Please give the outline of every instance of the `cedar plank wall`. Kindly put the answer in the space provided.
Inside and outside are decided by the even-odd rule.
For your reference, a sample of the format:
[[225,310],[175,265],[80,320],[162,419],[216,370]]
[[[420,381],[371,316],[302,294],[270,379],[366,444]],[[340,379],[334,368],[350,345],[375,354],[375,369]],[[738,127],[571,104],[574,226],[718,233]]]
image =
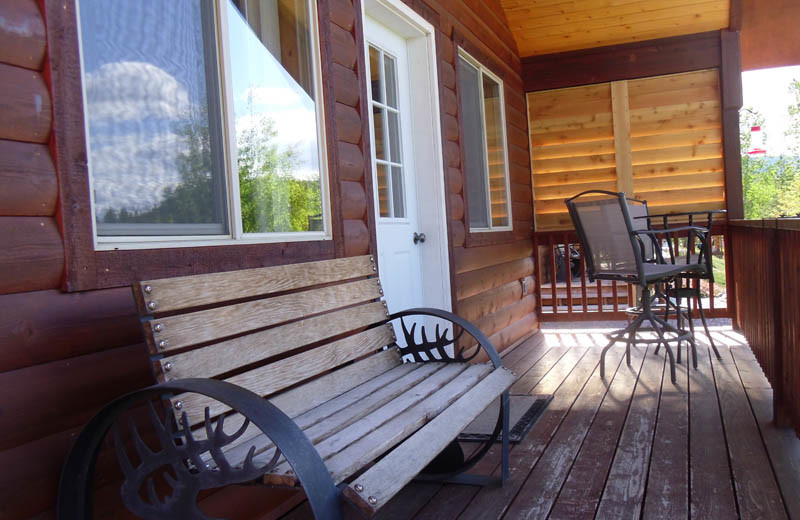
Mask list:
[[[539,323],[535,310],[536,298],[533,287],[532,231],[533,227],[532,198],[525,98],[522,84],[520,59],[513,38],[498,0],[406,0],[407,4],[437,28],[441,116],[449,224],[449,240],[454,312],[476,323],[500,351],[538,330]],[[501,233],[494,236],[468,236],[463,191],[464,181],[461,168],[462,155],[460,147],[459,102],[457,84],[457,59],[459,45],[503,80],[504,88],[513,224],[513,233]],[[527,282],[527,292],[523,296],[522,279]]]
[[[74,2],[45,0],[0,0],[0,235],[5,243],[0,253],[0,469],[0,518],[51,517],[61,464],[76,434],[91,415],[116,395],[150,384],[152,380],[127,279],[97,276],[102,290],[64,293],[65,243],[75,237],[63,236],[62,214],[76,210],[68,199],[59,206],[59,191],[65,172],[73,172],[86,159],[79,154],[75,159],[58,148],[66,136],[56,131],[67,124],[57,120],[69,106],[51,107],[52,78],[60,73],[56,56],[70,55],[63,43],[72,43],[63,22],[74,16]],[[519,57],[498,4],[474,0],[451,2],[411,2],[425,17],[438,16],[440,99],[446,156],[451,255],[455,310],[477,321],[501,349],[537,329],[533,294],[522,298],[520,278],[532,279],[531,199],[525,111]],[[374,248],[368,133],[361,108],[367,95],[360,71],[364,68],[359,0],[318,0],[325,80],[333,208],[334,244],[337,257],[364,254]],[[465,248],[463,202],[457,124],[458,102],[454,69],[456,33],[492,62],[486,64],[504,77],[514,220],[514,238],[496,246]],[[232,495],[237,503],[237,518],[247,518],[287,499],[291,504],[297,496],[274,490],[228,488],[203,500],[209,514],[226,514]],[[172,266],[139,267],[149,277],[236,267],[236,255],[230,254],[223,262],[205,268],[183,255]],[[97,514],[118,519],[118,486],[111,475],[99,479]],[[274,247],[248,251],[247,262],[263,265],[293,262],[289,247],[274,253]],[[75,70],[75,63],[62,62],[62,68]],[[107,474],[102,458],[97,470]],[[47,39],[58,43],[48,52]],[[51,27],[45,32],[45,12]]]
[[[76,126],[69,128],[69,106],[50,106],[60,93],[50,78],[65,77],[77,70],[75,59],[65,59],[76,42],[66,26],[74,17],[74,0],[0,0],[0,236],[4,242],[0,252],[0,469],[0,518],[52,517],[58,478],[67,452],[78,430],[100,407],[115,397],[153,382],[127,276],[157,277],[236,268],[247,262],[256,266],[301,261],[293,254],[304,254],[302,246],[275,244],[232,250],[210,265],[186,252],[174,255],[171,265],[155,264],[139,259],[137,275],[125,271],[126,256],[102,264],[119,267],[117,275],[97,275],[98,290],[64,293],[65,243],[75,239],[61,223],[65,211],[75,211],[72,199],[59,203],[59,186],[64,186],[64,176],[85,167],[85,152],[74,159],[63,151],[62,143],[74,136]],[[366,93],[359,71],[365,66],[361,47],[355,43],[361,30],[359,7],[348,0],[318,0],[323,60],[333,207],[334,250],[337,257],[369,254],[374,243],[370,174],[364,151],[369,151],[368,134],[360,108]],[[97,513],[118,519],[118,486],[111,475],[99,478]],[[244,518],[255,503],[260,510],[287,497],[286,493],[246,489],[235,496]],[[210,512],[219,504],[229,504],[226,491],[206,498]],[[101,456],[97,472],[109,472]]]

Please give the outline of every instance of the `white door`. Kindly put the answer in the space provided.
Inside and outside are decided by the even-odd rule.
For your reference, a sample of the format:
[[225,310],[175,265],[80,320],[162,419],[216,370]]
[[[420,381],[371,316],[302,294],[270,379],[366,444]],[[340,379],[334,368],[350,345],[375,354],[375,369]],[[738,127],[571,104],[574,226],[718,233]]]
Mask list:
[[425,232],[420,228],[414,159],[413,122],[411,115],[408,50],[406,40],[367,15],[365,22],[370,108],[373,178],[377,231],[377,246],[380,277],[390,313],[424,305],[421,260],[421,249],[431,245],[420,235]]

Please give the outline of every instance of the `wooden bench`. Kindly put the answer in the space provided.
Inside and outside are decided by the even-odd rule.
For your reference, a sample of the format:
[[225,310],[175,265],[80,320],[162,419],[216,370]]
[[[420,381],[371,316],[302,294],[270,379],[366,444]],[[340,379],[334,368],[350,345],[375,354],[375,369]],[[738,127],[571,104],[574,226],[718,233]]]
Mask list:
[[[367,256],[308,263],[140,282],[133,286],[158,384],[113,401],[87,424],[69,455],[60,484],[59,512],[63,518],[84,518],[91,509],[92,470],[99,446],[111,427],[123,476],[122,499],[129,510],[145,518],[190,518],[199,513],[194,505],[200,490],[258,480],[269,485],[303,487],[317,518],[335,518],[341,514],[342,496],[370,516],[422,471],[436,478],[487,484],[492,479],[464,474],[508,428],[508,390],[515,376],[504,368],[489,340],[471,324],[448,312],[431,309],[412,309],[389,316],[373,259]],[[466,459],[454,441],[462,429],[499,397],[501,409],[493,439]],[[146,448],[141,426],[115,425],[121,413],[148,401],[152,427],[159,449]],[[508,473],[508,435],[502,435],[502,481]],[[169,485],[156,490],[154,473],[165,466],[173,468],[161,476]],[[488,363],[469,363],[482,347],[490,359]],[[430,463],[447,447],[448,460]],[[402,340],[396,338],[392,323],[402,332]]]

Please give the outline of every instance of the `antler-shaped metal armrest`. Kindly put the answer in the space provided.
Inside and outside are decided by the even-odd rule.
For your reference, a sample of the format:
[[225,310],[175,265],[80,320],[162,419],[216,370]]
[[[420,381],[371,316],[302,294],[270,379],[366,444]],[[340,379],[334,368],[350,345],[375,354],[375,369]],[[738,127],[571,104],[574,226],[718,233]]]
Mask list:
[[[60,479],[57,510],[59,520],[80,520],[91,518],[92,508],[93,475],[99,448],[108,431],[124,411],[141,402],[148,402],[165,394],[196,393],[214,398],[242,414],[265,433],[290,464],[302,483],[314,513],[319,518],[337,517],[339,513],[339,493],[319,454],[302,430],[286,415],[267,400],[244,388],[223,381],[208,379],[183,379],[156,385],[127,394],[111,402],[89,421],[77,438],[68,456]],[[218,420],[216,428],[212,428],[210,418],[206,417],[206,440],[196,440],[183,419],[182,438],[185,444],[175,444],[171,417],[162,422],[151,408],[151,419],[163,449],[156,453],[145,445],[135,428],[132,430],[134,445],[141,463],[135,467],[127,457],[115,429],[116,446],[123,472],[144,482],[141,473],[154,464],[157,456],[164,454],[166,458],[162,465],[171,465],[178,481],[190,474],[193,479],[203,478],[221,485],[256,478],[269,469],[269,464],[257,469],[253,464],[253,449],[248,453],[241,468],[233,469],[218,449],[242,434],[246,425],[233,434],[228,436],[222,429],[224,420]],[[209,469],[198,455],[205,449],[211,455],[217,467]],[[158,502],[151,481],[147,481],[151,502]],[[165,478],[177,493],[177,483],[172,476]],[[226,482],[225,476],[230,476],[230,482]]]
[[[392,314],[387,318],[386,322],[400,319],[406,342],[406,347],[399,347],[402,354],[411,354],[419,362],[440,360],[468,361],[474,358],[482,348],[487,354],[494,366],[498,368],[502,366],[501,358],[489,339],[472,323],[457,315],[450,312],[434,308],[413,308]],[[420,327],[421,340],[416,338],[416,322],[409,331],[403,317],[414,316],[430,316],[448,321],[461,328],[460,332],[451,339],[447,338],[448,330],[442,334],[437,323],[434,341],[429,340],[424,326]],[[444,348],[455,344],[463,335],[465,331],[476,340],[477,344],[474,352],[467,356],[462,352],[456,353],[456,357],[452,358],[445,352]],[[440,355],[440,359],[431,356],[432,351]],[[424,352],[429,359],[424,359],[419,355]]]

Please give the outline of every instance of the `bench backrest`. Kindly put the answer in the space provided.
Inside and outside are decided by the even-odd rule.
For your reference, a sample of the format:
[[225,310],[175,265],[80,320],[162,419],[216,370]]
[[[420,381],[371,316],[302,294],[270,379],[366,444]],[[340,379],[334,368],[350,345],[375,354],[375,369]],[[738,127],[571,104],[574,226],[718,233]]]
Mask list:
[[[393,343],[394,335],[390,324],[375,325],[385,321],[387,312],[372,256],[349,258],[139,282],[133,285],[156,377],[159,382],[191,377],[220,378],[245,387],[265,398],[327,374],[317,390],[328,398],[401,362],[396,349],[382,353],[382,348]],[[229,411],[223,404],[196,394],[173,396],[172,405],[178,415],[185,412],[192,426],[204,420],[204,409],[208,405],[211,417]],[[311,384],[303,394],[302,409],[315,404]],[[333,370],[344,371],[357,359],[361,366],[349,368],[338,377],[329,373]]]

